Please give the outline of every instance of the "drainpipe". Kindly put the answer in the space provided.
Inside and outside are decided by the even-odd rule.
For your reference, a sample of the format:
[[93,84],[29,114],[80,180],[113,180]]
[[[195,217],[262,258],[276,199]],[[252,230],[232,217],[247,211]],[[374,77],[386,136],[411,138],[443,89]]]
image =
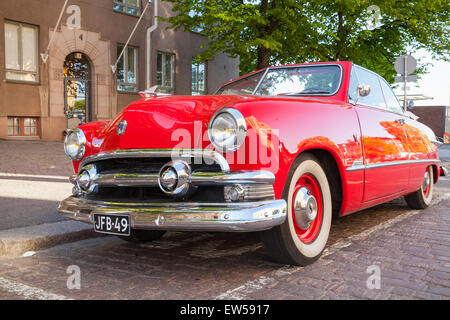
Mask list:
[[158,13],[158,0],[154,0],[154,21],[152,26],[151,26],[147,29],[146,50],[146,88],[149,89],[151,85],[151,34],[158,26],[158,21],[157,17]]

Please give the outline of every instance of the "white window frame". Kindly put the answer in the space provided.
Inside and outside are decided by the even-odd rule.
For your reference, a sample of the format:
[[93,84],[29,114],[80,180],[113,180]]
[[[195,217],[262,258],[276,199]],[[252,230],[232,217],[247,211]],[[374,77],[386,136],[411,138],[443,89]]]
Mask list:
[[[140,0],[138,0],[138,6],[135,6],[129,3],[128,0],[123,0],[123,2],[121,2],[117,0],[113,0],[113,7],[114,11],[118,12],[123,13],[134,16],[140,16],[141,10],[141,4]],[[114,5],[118,5],[124,8],[122,9],[124,10],[119,10],[115,8],[114,9]],[[136,14],[129,13],[128,10],[129,9],[136,9]]]
[[[175,54],[166,52],[158,51],[156,55],[160,54],[162,55],[161,64],[161,84],[157,83],[158,87],[158,91],[166,93],[171,93],[173,94],[175,90],[175,61],[176,57]],[[170,57],[171,61],[171,76],[170,74],[171,86],[169,87],[164,85],[168,76],[166,73],[165,65],[167,60],[167,57]],[[157,67],[156,69],[158,74],[158,59],[156,59]]]
[[[124,52],[121,58],[123,62],[124,76],[124,81],[119,82],[119,80],[117,77],[117,91],[122,92],[137,92],[138,90],[138,60],[139,62],[138,55],[138,48],[136,47],[131,46],[127,46],[127,48]],[[133,49],[134,53],[134,64],[135,70],[134,70],[136,81],[136,83],[132,83],[128,82],[128,79],[127,74],[129,69],[128,68],[128,48],[129,48]],[[133,86],[135,90],[125,90],[119,89],[119,85],[126,86]],[[117,48],[122,47],[122,51],[124,46],[124,44],[117,44]],[[116,73],[117,75],[119,70],[117,70]]]
[[[205,95],[207,91],[206,82],[207,84],[207,62],[197,62],[192,61],[191,66],[191,72],[193,72],[195,66],[195,78],[194,83],[191,83],[191,94],[194,95]],[[203,81],[203,90],[199,90],[199,77],[198,79],[200,65],[203,65],[203,74],[204,72]],[[196,90],[194,90],[194,84],[195,82],[195,86]],[[192,80],[192,76],[191,74],[191,78]]]
[[[33,83],[35,84],[40,82],[39,77],[40,61],[38,52],[39,50],[39,27],[34,25],[7,20],[4,22],[4,37],[6,37],[6,29],[5,26],[8,24],[18,26],[19,30],[17,35],[18,47],[18,60],[20,65],[20,69],[10,69],[6,68],[7,63],[6,46],[6,38],[5,39],[5,46],[4,50],[5,58],[5,79],[9,82],[14,82]],[[35,54],[36,60],[36,71],[30,71],[24,70],[23,64],[23,60],[22,33],[22,29],[24,26],[35,30],[35,46],[36,50]],[[8,72],[19,74],[30,74],[35,75],[35,80],[28,80],[16,79],[8,78]]]

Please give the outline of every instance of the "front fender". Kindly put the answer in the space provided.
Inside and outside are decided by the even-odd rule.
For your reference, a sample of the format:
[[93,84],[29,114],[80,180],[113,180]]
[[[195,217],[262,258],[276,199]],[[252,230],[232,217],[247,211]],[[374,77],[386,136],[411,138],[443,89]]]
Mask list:
[[[352,106],[335,101],[284,98],[267,98],[256,101],[248,101],[236,104],[234,108],[238,109],[244,116],[247,122],[249,134],[245,151],[246,159],[250,159],[255,150],[251,145],[251,131],[256,132],[257,139],[258,159],[255,164],[235,162],[230,164],[231,170],[259,169],[271,171],[275,175],[276,179],[274,186],[276,198],[281,198],[284,186],[293,162],[300,154],[309,150],[324,150],[332,156],[337,165],[342,183],[343,196],[341,214],[349,213],[357,210],[360,206],[363,196],[364,175],[363,171],[346,171],[349,167],[362,163],[363,159],[362,145],[360,140],[361,132],[357,115]],[[264,163],[260,157],[261,149],[276,153],[269,158],[276,163]],[[271,136],[267,139],[264,134]],[[237,153],[244,153],[238,149]]]

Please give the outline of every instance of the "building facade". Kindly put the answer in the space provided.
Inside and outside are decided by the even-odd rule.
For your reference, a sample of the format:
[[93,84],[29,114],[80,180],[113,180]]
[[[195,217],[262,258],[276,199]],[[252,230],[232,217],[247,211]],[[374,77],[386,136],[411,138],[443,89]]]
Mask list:
[[446,106],[416,106],[410,111],[419,117],[418,121],[425,124],[433,130],[437,137],[443,138],[450,133],[450,107]]
[[138,92],[157,85],[160,92],[185,95],[214,93],[221,84],[238,76],[238,61],[221,54],[212,60],[199,64],[194,63],[193,59],[200,51],[199,46],[206,41],[200,34],[193,32],[175,31],[167,28],[168,24],[155,19],[155,15],[167,17],[173,14],[170,4],[159,0],[96,0],[17,0],[0,2],[0,139],[39,139],[47,141],[61,141],[66,130],[75,127],[82,121],[93,121],[110,119],[131,102],[139,99]]

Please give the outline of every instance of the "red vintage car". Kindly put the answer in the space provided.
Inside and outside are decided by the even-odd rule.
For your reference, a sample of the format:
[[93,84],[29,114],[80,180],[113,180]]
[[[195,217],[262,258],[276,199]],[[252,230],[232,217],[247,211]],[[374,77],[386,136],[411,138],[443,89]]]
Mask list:
[[403,196],[410,208],[423,209],[431,204],[434,185],[443,171],[439,164],[435,135],[431,130],[405,113],[387,82],[377,74],[350,62],[330,62],[268,67],[224,84],[213,96],[173,96],[142,92],[142,99],[131,104],[110,121],[87,123],[70,132],[65,139],[65,152],[72,159],[76,174],[69,179],[74,184],[73,195],[61,202],[58,210],[69,218],[94,224],[94,231],[117,235],[128,241],[150,241],[160,238],[166,231],[241,232],[259,231],[268,254],[278,262],[303,266],[317,260],[326,246],[333,217],[340,217]]

